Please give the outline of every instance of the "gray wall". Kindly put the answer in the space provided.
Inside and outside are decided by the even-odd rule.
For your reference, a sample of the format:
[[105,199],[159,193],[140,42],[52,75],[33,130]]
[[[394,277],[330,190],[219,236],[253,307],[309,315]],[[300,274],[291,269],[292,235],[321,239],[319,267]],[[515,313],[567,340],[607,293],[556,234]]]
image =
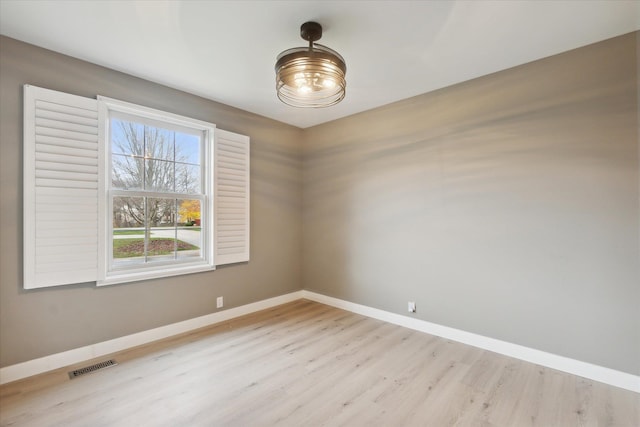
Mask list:
[[[225,296],[225,309],[298,290],[301,286],[301,130],[246,112],[3,37],[0,41],[0,333],[0,366],[5,366],[214,312],[216,296]],[[99,94],[216,123],[220,128],[248,135],[251,139],[251,259],[249,263],[223,267],[214,272],[97,288],[89,283],[34,291],[22,290],[22,86],[26,83],[88,97]]]
[[417,301],[417,318],[635,374],[640,374],[640,317],[638,105],[638,32],[558,55],[306,130],[303,163],[303,276],[305,289],[405,315],[408,301]]
[[[227,309],[303,288],[405,315],[407,300],[418,302],[418,318],[640,375],[640,229],[637,54],[639,32],[593,45],[303,131],[281,123],[6,38],[0,40],[0,367],[214,312],[215,296],[224,295]],[[26,292],[22,288],[22,170],[21,165],[22,85],[26,83],[90,97],[100,94],[209,121],[252,137],[251,262],[207,273],[99,288],[86,284]]]

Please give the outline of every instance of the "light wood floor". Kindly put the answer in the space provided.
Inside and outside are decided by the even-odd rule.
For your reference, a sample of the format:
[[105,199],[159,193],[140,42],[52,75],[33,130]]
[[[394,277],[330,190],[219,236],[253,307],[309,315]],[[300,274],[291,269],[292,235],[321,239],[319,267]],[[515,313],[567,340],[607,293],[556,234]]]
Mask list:
[[0,387],[0,425],[5,426],[317,426],[325,425],[372,426],[639,426],[640,394],[634,393],[312,302],[302,300],[220,324],[189,334],[155,343],[115,355],[118,365],[69,381],[65,369]]

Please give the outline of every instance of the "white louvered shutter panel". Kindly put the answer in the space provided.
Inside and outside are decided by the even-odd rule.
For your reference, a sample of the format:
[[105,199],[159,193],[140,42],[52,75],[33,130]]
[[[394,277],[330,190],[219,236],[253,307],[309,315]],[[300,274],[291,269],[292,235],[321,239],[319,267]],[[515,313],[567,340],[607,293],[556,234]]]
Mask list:
[[249,185],[250,157],[250,142],[249,137],[222,130],[216,128],[215,147],[215,238],[215,264],[219,265],[249,261],[249,201],[250,189]]
[[97,100],[26,85],[24,89],[24,288],[28,289],[94,281],[97,279],[98,219],[98,189],[99,165]]

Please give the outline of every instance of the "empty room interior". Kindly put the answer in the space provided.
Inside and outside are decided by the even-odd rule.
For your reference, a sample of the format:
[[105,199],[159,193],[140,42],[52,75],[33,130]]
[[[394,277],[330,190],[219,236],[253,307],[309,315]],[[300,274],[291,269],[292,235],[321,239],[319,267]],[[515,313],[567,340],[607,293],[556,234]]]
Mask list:
[[0,426],[640,426],[640,1],[34,1],[0,0]]

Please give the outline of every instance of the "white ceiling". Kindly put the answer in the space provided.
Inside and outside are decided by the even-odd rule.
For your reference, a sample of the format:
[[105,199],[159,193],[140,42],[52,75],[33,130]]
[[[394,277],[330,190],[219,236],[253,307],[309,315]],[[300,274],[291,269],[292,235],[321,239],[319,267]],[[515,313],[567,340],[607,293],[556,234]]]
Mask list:
[[[0,0],[0,32],[4,35],[304,128],[342,117],[640,29],[640,1],[304,1],[97,1],[56,1]],[[325,27],[321,43],[338,51],[347,61],[347,96],[339,105],[322,109],[298,109],[284,105],[276,98],[274,65],[277,54],[288,48],[306,45],[299,35],[300,24],[313,19]]]

